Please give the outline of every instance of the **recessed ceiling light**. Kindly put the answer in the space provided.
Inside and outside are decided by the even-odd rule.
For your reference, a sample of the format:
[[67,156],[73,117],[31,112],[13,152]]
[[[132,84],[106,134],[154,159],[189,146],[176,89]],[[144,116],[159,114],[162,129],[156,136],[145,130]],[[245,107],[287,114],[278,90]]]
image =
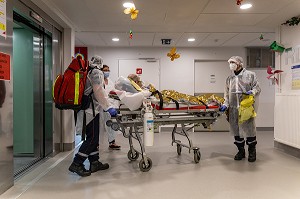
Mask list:
[[240,6],[240,9],[248,9],[252,7],[252,4],[248,3],[246,4],[244,4]]
[[122,5],[126,8],[131,8],[136,6],[134,4],[129,2],[126,2]]
[[116,41],[115,42],[119,41],[119,38],[112,38],[112,41]]
[[188,41],[191,42],[195,41],[195,38],[188,38]]

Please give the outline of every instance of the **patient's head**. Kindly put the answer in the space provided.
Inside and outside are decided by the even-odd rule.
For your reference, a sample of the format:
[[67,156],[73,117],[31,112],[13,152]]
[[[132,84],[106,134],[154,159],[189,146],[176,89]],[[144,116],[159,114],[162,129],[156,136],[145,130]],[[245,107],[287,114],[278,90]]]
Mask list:
[[135,74],[129,74],[127,78],[132,80],[133,81],[142,88],[143,86],[143,84],[140,78],[140,77]]

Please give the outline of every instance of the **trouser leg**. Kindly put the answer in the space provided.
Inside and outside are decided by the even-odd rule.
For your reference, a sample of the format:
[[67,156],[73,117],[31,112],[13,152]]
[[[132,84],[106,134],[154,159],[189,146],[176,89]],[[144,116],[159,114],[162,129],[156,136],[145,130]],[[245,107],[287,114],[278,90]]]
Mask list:
[[234,139],[235,137],[235,142],[233,143],[237,146],[238,150],[238,153],[235,155],[234,160],[243,160],[241,159],[245,158],[245,150],[244,148],[245,142],[244,138],[242,138],[239,136],[235,136]]
[[86,140],[84,141],[79,149],[78,153],[76,154],[74,158],[74,162],[81,164],[88,158],[90,162],[93,161],[95,161],[99,159],[99,153],[98,149],[99,143],[99,114],[97,114],[95,118],[86,126]]
[[248,160],[250,162],[255,162],[256,160],[256,143],[257,145],[256,137],[247,137],[246,144],[247,142],[248,148],[248,153],[249,151]]

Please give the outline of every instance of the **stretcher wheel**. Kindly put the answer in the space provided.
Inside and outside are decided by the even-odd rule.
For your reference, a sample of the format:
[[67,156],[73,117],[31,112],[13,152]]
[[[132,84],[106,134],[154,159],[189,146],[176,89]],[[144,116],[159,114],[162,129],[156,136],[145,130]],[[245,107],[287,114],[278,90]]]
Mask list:
[[111,120],[107,120],[109,121],[106,121],[106,125],[109,127],[111,127],[113,122]]
[[194,151],[194,159],[195,163],[199,163],[199,162],[201,158],[201,154],[199,150],[199,149],[195,150]]
[[177,144],[177,154],[180,155],[181,155],[182,147],[180,144]]
[[118,131],[119,129],[119,124],[117,123],[112,123],[111,127],[114,131]]
[[143,158],[141,159],[139,163],[139,167],[142,172],[148,172],[152,167],[152,161],[148,156],[147,158],[148,164],[147,166]]
[[129,150],[127,156],[129,160],[134,161],[138,159],[139,155],[139,154],[134,148],[133,150]]

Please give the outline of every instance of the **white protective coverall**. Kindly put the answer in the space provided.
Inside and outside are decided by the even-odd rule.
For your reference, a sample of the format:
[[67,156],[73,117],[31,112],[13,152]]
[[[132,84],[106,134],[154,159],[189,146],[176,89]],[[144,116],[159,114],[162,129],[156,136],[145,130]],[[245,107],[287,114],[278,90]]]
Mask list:
[[[224,105],[228,107],[229,111],[229,115],[230,131],[234,136],[247,137],[256,137],[256,129],[255,120],[256,119],[252,118],[239,125],[238,120],[239,115],[238,111],[242,97],[242,93],[246,93],[247,91],[251,91],[255,98],[257,104],[259,95],[261,91],[256,75],[254,72],[246,70],[244,67],[241,72],[237,75],[233,74],[228,77],[226,81],[225,92],[224,96],[225,100]],[[253,108],[257,109],[257,105]]]
[[[89,66],[93,68],[91,72],[89,72],[87,76],[87,80],[85,88],[85,93],[83,94],[87,95],[90,94],[93,89],[93,94],[92,94],[94,106],[95,116],[100,112],[103,110],[107,110],[112,107],[109,102],[109,98],[105,91],[104,86],[103,88],[104,82],[104,77],[103,72],[96,66],[91,66],[93,65]],[[78,112],[77,117],[76,130],[77,134],[82,132],[83,120],[83,115],[84,111],[82,110]],[[92,106],[92,103],[90,103],[90,107],[89,108],[85,110],[86,114],[86,124],[88,124],[94,118]]]
[[[104,131],[104,129],[107,133],[108,137],[108,141],[109,143],[116,139],[115,138],[117,134],[116,130],[115,132],[110,126],[109,128],[106,124],[106,121],[110,120],[111,118],[110,114],[108,112],[100,111],[100,118],[101,122],[100,123],[100,132]],[[114,82],[109,78],[107,78],[108,82],[107,86],[105,83],[105,91],[108,96],[109,92],[115,89]],[[119,108],[119,101],[117,100],[111,99],[113,98],[108,98],[108,100],[110,104],[113,108]]]

